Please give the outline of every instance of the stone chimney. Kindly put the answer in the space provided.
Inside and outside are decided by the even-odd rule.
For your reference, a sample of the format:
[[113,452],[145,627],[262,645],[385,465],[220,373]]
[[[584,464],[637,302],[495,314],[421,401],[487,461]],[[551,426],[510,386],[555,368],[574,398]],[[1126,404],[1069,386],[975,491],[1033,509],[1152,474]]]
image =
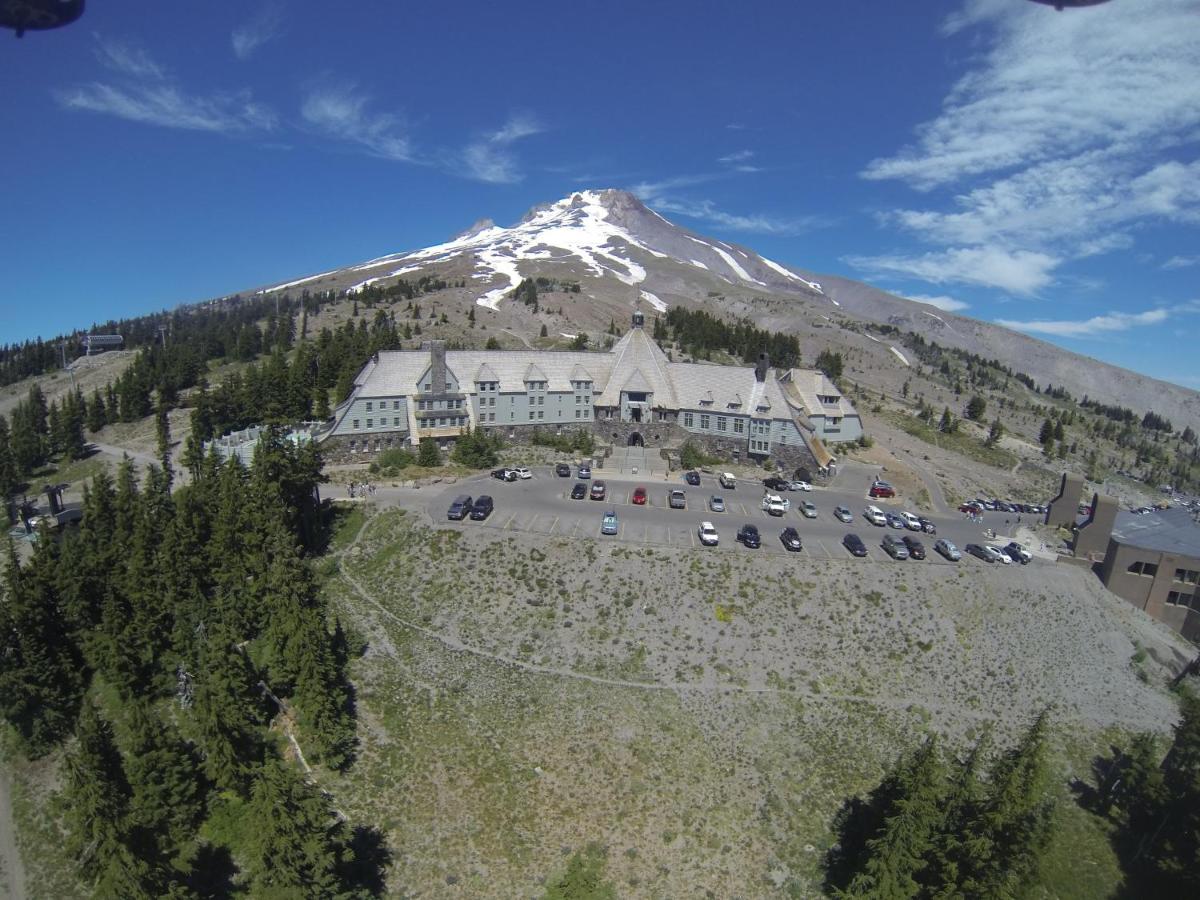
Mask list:
[[447,392],[446,375],[446,353],[445,342],[440,340],[423,341],[422,350],[426,350],[430,353],[431,373],[431,393],[440,395]]
[[762,383],[766,381],[767,374],[770,366],[768,353],[762,351],[759,355],[755,368],[755,377],[757,382]]

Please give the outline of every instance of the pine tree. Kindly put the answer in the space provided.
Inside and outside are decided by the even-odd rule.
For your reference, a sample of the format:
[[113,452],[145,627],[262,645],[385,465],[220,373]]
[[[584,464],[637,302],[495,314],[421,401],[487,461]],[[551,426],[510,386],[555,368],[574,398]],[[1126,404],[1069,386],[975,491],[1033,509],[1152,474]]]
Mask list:
[[254,686],[259,680],[235,642],[234,634],[221,623],[206,623],[206,634],[201,647],[199,665],[194,679],[195,687],[192,715],[206,776],[222,790],[231,790],[244,795],[248,788],[253,770],[260,765],[263,757],[262,714]]
[[947,792],[942,802],[943,817],[929,857],[929,865],[920,878],[925,886],[925,894],[934,900],[950,900],[963,896],[961,882],[964,872],[969,869],[970,855],[968,824],[976,814],[983,797],[983,786],[980,779],[983,763],[991,744],[991,733],[989,728],[981,735],[965,759],[951,777]]
[[317,788],[309,784],[282,761],[272,758],[260,770],[254,784],[246,814],[254,825],[245,868],[255,896],[280,899],[301,896],[322,900],[349,896],[339,874],[349,857],[347,829]]
[[417,461],[420,466],[431,468],[439,467],[442,463],[441,454],[436,441],[431,438],[421,438],[419,444],[418,459]]
[[967,418],[977,422],[982,416],[986,409],[986,402],[984,398],[978,395],[973,395],[966,406],[965,414]]
[[1051,834],[1052,803],[1047,796],[1046,738],[1048,715],[1042,712],[1016,747],[1002,755],[992,769],[985,795],[974,813],[965,823],[967,855],[961,885],[966,896],[1015,897],[1021,893],[1034,873]]
[[988,446],[995,446],[1005,434],[1005,428],[997,416],[991,424],[986,442]]
[[66,777],[64,815],[67,827],[67,850],[76,858],[84,877],[96,879],[123,850],[130,791],[123,764],[111,727],[100,715],[93,703],[83,703],[76,732],[76,744],[67,756],[65,766]]
[[200,762],[190,746],[185,744],[170,720],[164,720],[145,701],[137,701],[129,709],[126,773],[131,790],[128,812],[130,827],[138,832],[138,842],[147,849],[142,853],[148,858],[166,860],[190,840],[204,813],[204,785],[197,775],[201,770]]
[[100,431],[107,423],[105,404],[98,388],[88,403],[86,417],[86,426],[89,431],[94,433]]
[[171,433],[167,406],[160,401],[156,411],[156,422],[157,452],[159,461],[167,480],[168,486],[173,480],[173,472],[171,460]]
[[1038,439],[1040,444],[1044,445],[1053,440],[1055,432],[1054,423],[1047,417],[1040,428]]
[[30,424],[35,434],[45,438],[49,432],[47,417],[48,413],[47,403],[39,385],[35,384],[30,387],[27,400],[30,416]]
[[19,481],[17,465],[10,444],[10,434],[7,419],[0,414],[0,506],[16,492]]
[[910,759],[902,762],[896,775],[897,793],[890,805],[881,811],[882,824],[878,831],[867,843],[867,855],[843,896],[883,898],[906,898],[918,896],[921,886],[917,879],[928,863],[936,833],[942,821],[941,797],[943,789],[944,774],[936,738],[929,738]]
[[78,460],[84,457],[86,450],[86,442],[84,432],[85,403],[78,393],[68,395],[64,402],[60,423],[61,437],[61,450],[67,460]]

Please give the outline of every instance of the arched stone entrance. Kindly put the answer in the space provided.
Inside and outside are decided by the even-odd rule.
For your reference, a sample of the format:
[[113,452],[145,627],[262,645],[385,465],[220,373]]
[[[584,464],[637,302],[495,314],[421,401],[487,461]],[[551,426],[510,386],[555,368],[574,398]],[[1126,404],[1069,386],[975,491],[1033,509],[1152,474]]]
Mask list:
[[629,435],[627,446],[634,447],[644,447],[644,440],[642,435],[638,432],[634,432]]

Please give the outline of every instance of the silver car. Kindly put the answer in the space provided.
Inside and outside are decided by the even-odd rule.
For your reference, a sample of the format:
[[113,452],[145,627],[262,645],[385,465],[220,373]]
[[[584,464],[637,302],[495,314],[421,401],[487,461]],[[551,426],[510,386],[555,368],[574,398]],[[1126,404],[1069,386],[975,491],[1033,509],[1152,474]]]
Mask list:
[[709,506],[711,511],[716,512],[725,512],[725,505],[722,497],[716,495],[710,496]]

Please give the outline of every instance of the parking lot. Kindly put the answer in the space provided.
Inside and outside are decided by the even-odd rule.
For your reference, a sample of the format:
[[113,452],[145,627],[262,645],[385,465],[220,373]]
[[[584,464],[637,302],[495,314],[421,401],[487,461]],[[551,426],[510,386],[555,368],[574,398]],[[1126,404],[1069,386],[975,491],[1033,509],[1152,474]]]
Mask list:
[[[731,491],[721,487],[714,476],[704,475],[700,486],[689,486],[681,480],[650,482],[606,477],[599,471],[587,484],[603,481],[607,487],[604,501],[570,498],[576,477],[558,477],[549,468],[535,470],[532,478],[509,483],[482,475],[448,486],[425,500],[425,509],[433,522],[467,530],[477,528],[526,532],[569,539],[590,538],[648,547],[663,546],[694,548],[699,552],[773,553],[820,559],[854,559],[841,541],[849,531],[861,536],[870,560],[900,565],[880,547],[884,534],[910,534],[923,542],[927,559],[906,561],[911,565],[988,565],[966,554],[960,563],[951,563],[933,550],[935,541],[944,537],[954,542],[961,551],[967,542],[1005,544],[1004,513],[985,513],[981,524],[961,515],[928,517],[938,526],[936,536],[870,525],[861,512],[872,503],[891,513],[905,509],[904,502],[867,499],[868,478],[857,491],[857,484],[808,492],[783,492],[793,507],[782,517],[771,516],[760,507],[765,488],[760,483],[744,482]],[[446,510],[455,495],[492,495],[496,510],[484,521],[447,521]],[[739,528],[746,523],[757,525],[763,539],[761,549],[746,549],[735,540]],[[703,520],[713,523],[721,539],[717,547],[701,546],[697,530]],[[797,529],[804,546],[798,553],[785,550],[779,534],[787,526]],[[618,515],[617,535],[601,535],[601,517],[610,510]],[[687,509],[670,509],[668,492],[679,489],[686,492]],[[803,500],[812,500],[818,510],[816,519],[804,518],[797,509]],[[832,515],[838,504],[847,507],[855,518],[844,524]],[[648,500],[644,506],[630,502],[636,487],[645,486]],[[714,494],[724,498],[724,512],[713,512],[707,504]],[[984,531],[995,527],[998,537],[986,539]]]

